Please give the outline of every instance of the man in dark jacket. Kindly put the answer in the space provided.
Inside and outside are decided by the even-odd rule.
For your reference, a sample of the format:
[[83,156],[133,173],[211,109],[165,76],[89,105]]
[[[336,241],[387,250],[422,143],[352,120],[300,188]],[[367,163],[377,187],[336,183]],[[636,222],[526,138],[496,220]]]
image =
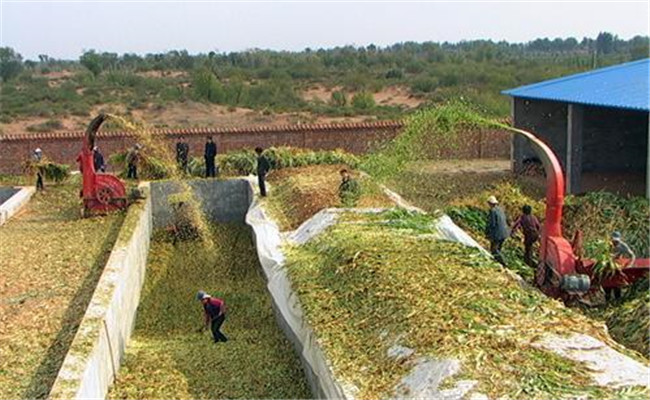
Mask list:
[[339,188],[339,196],[342,204],[346,207],[355,207],[358,200],[361,194],[361,189],[358,182],[350,176],[349,170],[345,169],[341,169],[340,174],[342,179]]
[[176,144],[176,160],[180,170],[185,173],[187,172],[188,163],[189,149],[189,144],[185,141],[183,136],[181,136]]
[[127,167],[127,179],[138,179],[137,168],[140,157],[140,153],[139,152],[141,148],[140,144],[135,144],[127,153],[126,157]]
[[94,167],[96,172],[105,172],[105,163],[103,155],[97,146],[96,145],[93,149],[93,159]]
[[199,291],[197,294],[197,299],[202,303],[204,310],[204,318],[205,328],[210,327],[213,337],[215,343],[228,341],[228,339],[220,330],[221,325],[224,323],[226,315],[226,309],[225,302],[221,299],[213,297],[203,291]]
[[532,208],[529,204],[522,207],[522,214],[513,225],[511,231],[513,235],[520,226],[523,232],[525,249],[524,256],[524,262],[528,265],[534,268],[535,266],[532,257],[532,251],[534,243],[538,241],[540,234],[541,226],[537,218],[532,213]]
[[498,202],[494,195],[488,198],[488,203],[490,208],[487,220],[486,231],[486,235],[490,242],[490,251],[496,260],[503,265],[506,265],[501,253],[501,248],[505,240],[509,235],[509,231],[505,214],[501,207],[498,206]]
[[215,177],[216,175],[215,159],[217,154],[217,148],[216,144],[211,136],[209,136],[205,145],[204,157],[206,168],[206,177]]
[[257,168],[258,182],[261,196],[266,198],[267,191],[266,193],[265,180],[266,176],[270,169],[270,164],[267,158],[263,154],[263,149],[260,147],[256,147],[255,151],[257,155]]

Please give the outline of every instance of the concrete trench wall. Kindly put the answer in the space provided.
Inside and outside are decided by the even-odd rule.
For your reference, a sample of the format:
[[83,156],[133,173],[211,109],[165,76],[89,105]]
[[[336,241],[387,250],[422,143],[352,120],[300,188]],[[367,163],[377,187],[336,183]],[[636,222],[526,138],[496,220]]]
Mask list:
[[35,191],[35,187],[0,187],[0,226],[4,225],[9,219],[28,203]]

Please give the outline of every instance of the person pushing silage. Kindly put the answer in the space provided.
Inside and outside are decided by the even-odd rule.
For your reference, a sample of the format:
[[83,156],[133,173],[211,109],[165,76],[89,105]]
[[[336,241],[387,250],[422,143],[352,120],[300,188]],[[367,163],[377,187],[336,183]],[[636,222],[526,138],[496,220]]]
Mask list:
[[226,314],[226,309],[225,302],[221,299],[211,296],[202,290],[197,293],[196,298],[202,303],[204,310],[204,325],[199,329],[202,330],[209,326],[213,335],[213,339],[215,343],[228,341],[228,339],[220,330],[221,327],[225,320]]

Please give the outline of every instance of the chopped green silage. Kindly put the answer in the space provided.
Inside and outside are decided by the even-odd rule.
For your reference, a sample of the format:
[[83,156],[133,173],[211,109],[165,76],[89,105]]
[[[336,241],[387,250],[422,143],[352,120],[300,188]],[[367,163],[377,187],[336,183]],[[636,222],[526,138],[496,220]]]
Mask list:
[[[305,221],[324,208],[337,207],[344,207],[339,197],[338,190],[341,179],[339,171],[348,166],[339,164],[340,165],[316,165],[297,168],[289,168],[274,172],[269,178],[271,188],[268,196],[265,200],[267,208],[279,226],[281,231],[296,229]],[[393,202],[385,195],[379,186],[368,176],[355,176],[361,187],[361,194],[356,207],[385,207],[392,206]]]
[[[615,393],[593,385],[584,366],[531,346],[531,342],[545,334],[587,333],[608,343],[612,342],[600,325],[552,300],[532,288],[523,288],[497,264],[489,260],[477,251],[455,243],[436,240],[426,234],[421,215],[416,220],[392,211],[373,217],[347,216],[344,223],[334,226],[305,245],[287,248],[289,275],[309,322],[333,365],[335,374],[358,387],[360,398],[391,397],[393,388],[409,370],[408,362],[397,362],[387,356],[387,350],[396,343],[416,349],[415,357],[425,355],[437,358],[458,358],[462,363],[462,372],[458,378],[479,380],[478,390],[494,398],[505,396],[512,398],[552,398],[583,395],[592,398],[612,397]],[[356,218],[363,223],[346,223]]]
[[0,398],[46,398],[76,332],[124,220],[124,212],[84,219],[80,218],[81,203],[79,197],[80,180],[78,176],[61,185],[46,185],[46,191],[36,193],[22,211],[0,228]]
[[[115,384],[109,392],[108,398],[173,398],[177,399],[224,398],[309,398],[310,394],[300,363],[291,345],[277,326],[248,228],[234,225],[216,225],[211,228],[215,248],[208,249],[199,241],[183,241],[175,245],[159,239],[165,235],[157,235],[150,250],[146,277],[136,323],[136,328]],[[202,323],[202,306],[194,297],[199,289],[225,299],[229,313],[221,330],[231,339],[226,343],[213,343],[209,332],[197,333],[197,329]]]

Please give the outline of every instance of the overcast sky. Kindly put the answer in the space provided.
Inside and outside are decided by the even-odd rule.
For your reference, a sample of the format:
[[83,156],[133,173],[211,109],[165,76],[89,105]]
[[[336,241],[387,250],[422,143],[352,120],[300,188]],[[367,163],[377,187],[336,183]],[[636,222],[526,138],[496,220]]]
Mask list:
[[648,35],[650,14],[648,1],[608,2],[599,1],[565,2],[404,2],[245,2],[189,1],[118,1],[110,0],[62,1],[0,0],[0,45],[13,47],[27,59],[36,59],[38,54],[47,54],[56,58],[75,59],[85,50],[92,49],[121,53],[132,52],[141,54],[185,48],[192,53],[217,51],[236,51],[254,48],[282,50],[375,44],[383,46],[403,41],[452,41],[486,39],[522,42],[541,37],[595,37],[600,31],[608,31],[626,39],[639,35]]

